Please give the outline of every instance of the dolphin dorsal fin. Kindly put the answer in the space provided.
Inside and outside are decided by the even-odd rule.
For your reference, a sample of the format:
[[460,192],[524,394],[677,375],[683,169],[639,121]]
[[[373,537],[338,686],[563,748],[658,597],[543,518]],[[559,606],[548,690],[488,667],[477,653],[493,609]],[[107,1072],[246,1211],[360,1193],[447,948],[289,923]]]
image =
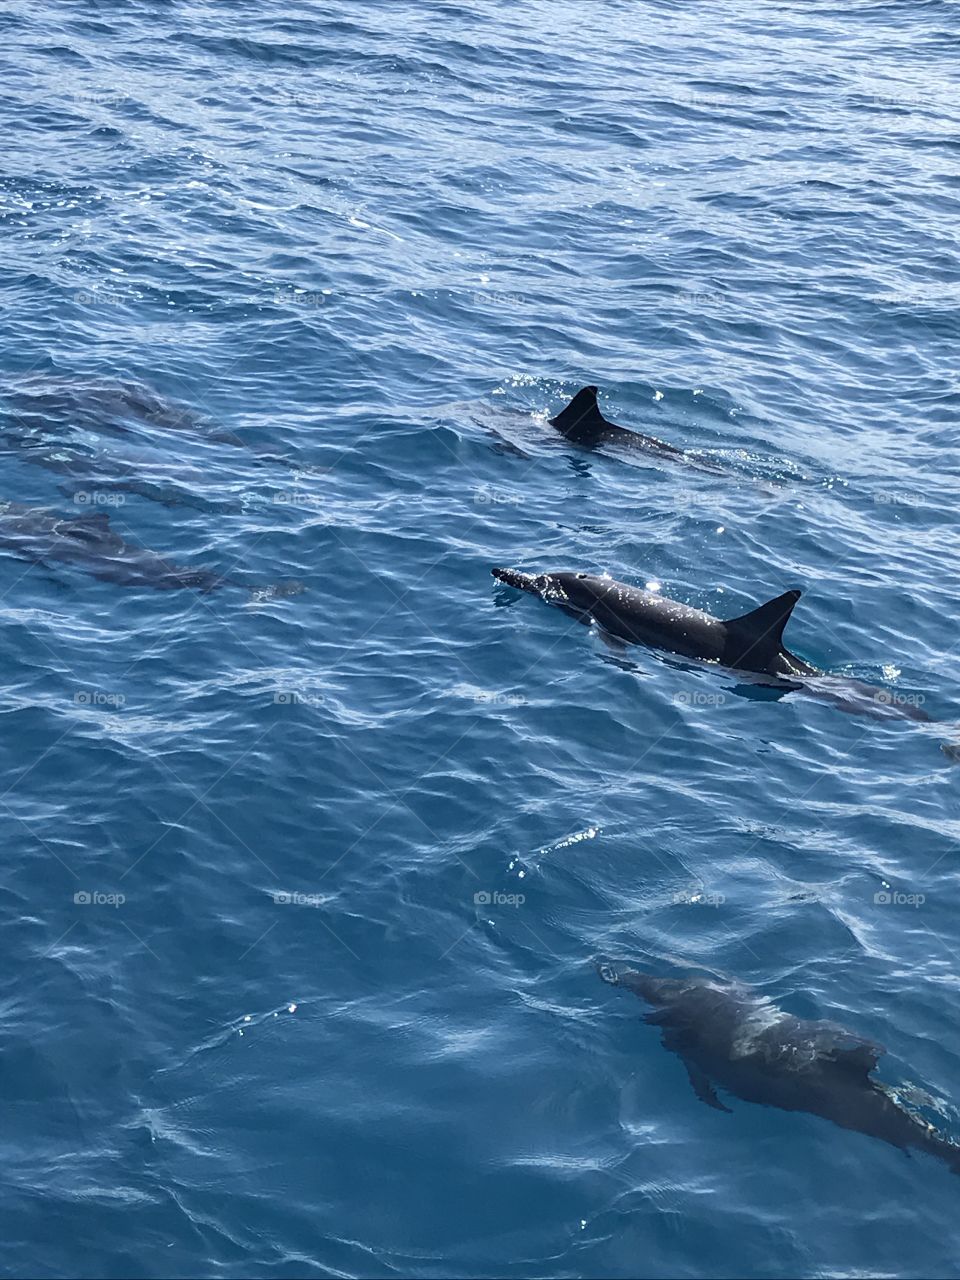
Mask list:
[[594,386],[586,386],[580,390],[560,413],[549,420],[551,425],[557,428],[563,435],[574,438],[591,432],[607,424],[599,408],[597,401],[598,388]]
[[749,652],[752,658],[760,659],[779,652],[782,646],[783,631],[801,594],[800,590],[792,589],[749,612],[725,622],[726,629],[734,644],[738,657]]

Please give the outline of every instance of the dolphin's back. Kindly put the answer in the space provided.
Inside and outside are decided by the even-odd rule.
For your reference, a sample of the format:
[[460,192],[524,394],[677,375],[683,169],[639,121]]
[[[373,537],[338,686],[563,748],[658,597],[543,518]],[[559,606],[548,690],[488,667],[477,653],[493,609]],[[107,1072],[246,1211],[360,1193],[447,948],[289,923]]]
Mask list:
[[595,579],[598,584],[591,614],[605,630],[629,642],[667,649],[678,654],[710,660],[722,661],[727,644],[727,637],[724,625],[720,620],[696,608],[626,584]]
[[664,1046],[682,1057],[699,1098],[715,1108],[728,1111],[715,1094],[714,1082],[743,1101],[819,1116],[845,1129],[873,1136],[901,1150],[920,1149],[946,1162],[953,1172],[960,1172],[960,1148],[898,1100],[894,1092],[871,1076],[883,1051],[880,1045],[832,1022],[800,1019],[738,984],[725,984],[706,979],[659,979],[631,970],[619,971],[606,964],[599,970],[606,981],[627,987],[655,1007],[645,1020],[660,1028]]

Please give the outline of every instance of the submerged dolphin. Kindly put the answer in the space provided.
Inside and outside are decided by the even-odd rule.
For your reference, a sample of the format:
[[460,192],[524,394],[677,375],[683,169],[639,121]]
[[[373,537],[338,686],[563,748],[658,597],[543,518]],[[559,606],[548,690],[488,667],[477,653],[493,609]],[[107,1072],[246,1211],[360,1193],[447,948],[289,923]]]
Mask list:
[[683,1059],[695,1094],[710,1107],[729,1112],[715,1092],[715,1084],[744,1101],[818,1115],[844,1128],[876,1137],[908,1153],[912,1147],[944,1160],[953,1172],[960,1173],[960,1148],[896,1100],[895,1095],[871,1075],[884,1048],[831,1022],[804,1020],[786,1013],[740,984],[723,984],[702,978],[660,979],[629,969],[618,971],[605,963],[598,968],[606,982],[627,988],[655,1008],[644,1021],[661,1029],[663,1045]]
[[126,543],[112,528],[105,513],[90,514],[77,518],[67,518],[45,509],[29,507],[9,501],[0,501],[0,546],[26,560],[45,565],[56,562],[77,565],[96,578],[125,585],[147,585],[160,590],[193,587],[205,592],[227,584],[229,580],[208,570],[187,568],[172,563],[153,551]]
[[[243,452],[243,459],[258,467],[277,465],[287,470],[309,472],[310,468],[244,439],[229,429],[213,427],[202,414],[187,404],[162,396],[144,383],[35,375],[0,391],[0,443],[3,452],[79,481],[81,489],[101,488],[113,492],[130,492],[170,506],[189,506],[204,510],[231,509],[199,493],[205,462],[184,459],[180,448],[164,456],[165,436],[189,434],[198,446],[225,445]],[[221,455],[225,466],[238,465],[227,455]]]
[[721,473],[721,469],[702,459],[691,456],[684,450],[654,437],[622,427],[607,420],[600,411],[597,400],[598,390],[597,386],[588,386],[581,389],[563,410],[548,422],[572,443],[591,449],[603,443],[617,444],[631,449],[647,451],[710,472]]
[[782,677],[819,675],[819,671],[788,651],[782,644],[782,633],[802,592],[793,589],[741,616],[724,621],[682,603],[610,579],[579,572],[563,572],[534,575],[511,569],[493,568],[492,575],[508,585],[535,594],[584,620],[593,620],[617,638],[686,656],[714,661],[731,668]]
[[[159,590],[193,588],[205,593],[226,586],[245,586],[239,580],[202,568],[193,568],[173,563],[154,551],[128,543],[113,530],[105,512],[66,519],[46,509],[29,507],[10,501],[0,501],[0,547],[9,550],[21,558],[39,564],[62,563],[76,565],[97,579],[127,586],[147,586]],[[297,583],[281,583],[267,588],[255,589],[258,595],[268,596],[297,594],[303,587]]]
[[117,379],[89,379],[80,374],[54,376],[38,374],[21,379],[3,392],[3,408],[23,427],[40,435],[56,434],[63,426],[122,436],[148,426],[165,431],[192,432],[210,439],[241,446],[243,442],[231,432],[210,430],[203,414],[185,403],[163,396],[147,384]]

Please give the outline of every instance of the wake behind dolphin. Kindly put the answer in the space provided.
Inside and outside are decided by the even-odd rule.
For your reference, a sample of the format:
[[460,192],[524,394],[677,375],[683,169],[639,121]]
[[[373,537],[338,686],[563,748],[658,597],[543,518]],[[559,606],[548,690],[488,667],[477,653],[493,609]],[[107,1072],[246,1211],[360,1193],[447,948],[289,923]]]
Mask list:
[[738,983],[719,983],[704,978],[666,979],[604,964],[597,966],[603,980],[631,991],[655,1008],[643,1021],[661,1029],[663,1046],[678,1055],[684,1063],[695,1094],[703,1103],[723,1112],[731,1111],[716,1094],[716,1085],[744,1101],[820,1116],[843,1128],[873,1136],[905,1152],[915,1148],[942,1159],[954,1173],[960,1173],[960,1148],[898,1102],[893,1093],[871,1075],[884,1048],[831,1022],[800,1019],[785,1012]]

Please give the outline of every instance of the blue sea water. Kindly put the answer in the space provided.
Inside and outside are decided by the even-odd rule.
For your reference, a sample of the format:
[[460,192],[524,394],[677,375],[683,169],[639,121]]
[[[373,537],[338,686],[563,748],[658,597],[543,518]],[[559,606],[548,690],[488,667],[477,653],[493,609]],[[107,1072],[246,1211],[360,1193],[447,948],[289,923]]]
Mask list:
[[[641,651],[613,651],[593,632],[491,580],[491,565],[600,570],[729,617],[795,584],[805,589],[786,639],[806,659],[946,721],[960,719],[957,669],[960,123],[955,2],[721,1],[294,0],[280,7],[241,0],[7,0],[2,31],[4,368],[0,394],[1,497],[69,520],[105,516],[125,544],[235,581],[210,594],[104,581],[102,560],[34,563],[28,547],[0,545],[2,824],[0,1024],[3,1273],[50,1277],[640,1277],[957,1276],[957,1181],[944,1166],[815,1119],[730,1101],[732,1116],[704,1107],[634,1000],[601,984],[590,961],[602,952],[655,970],[737,976],[800,1016],[831,1018],[887,1046],[879,1072],[960,1141],[960,772],[940,750],[946,726],[849,714],[813,697],[764,698],[729,674]],[[545,422],[582,383],[598,383],[608,416],[710,458],[720,473],[565,444]]]

